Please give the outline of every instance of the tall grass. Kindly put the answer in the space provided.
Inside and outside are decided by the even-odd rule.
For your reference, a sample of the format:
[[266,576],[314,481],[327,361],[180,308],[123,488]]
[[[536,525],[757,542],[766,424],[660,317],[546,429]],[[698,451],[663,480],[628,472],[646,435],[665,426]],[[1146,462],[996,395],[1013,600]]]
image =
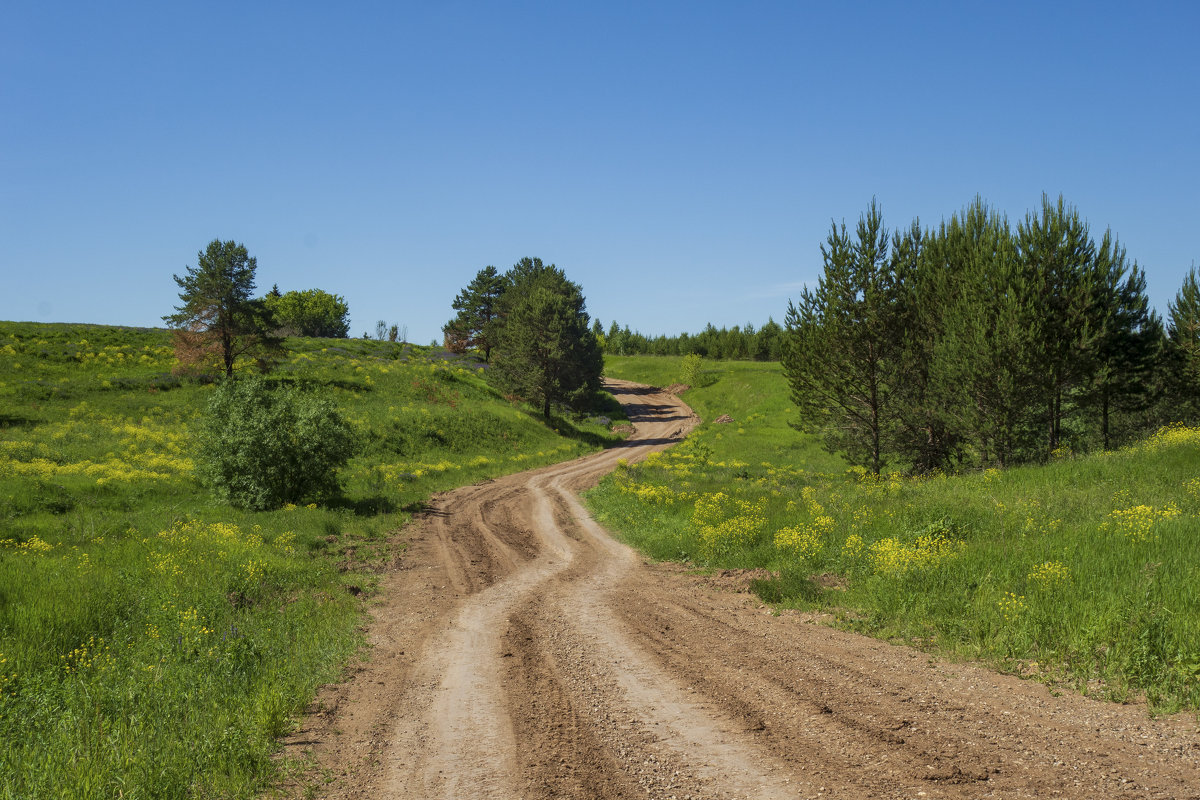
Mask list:
[[[877,636],[900,639],[1120,701],[1143,695],[1159,711],[1200,708],[1200,557],[1195,546],[1200,525],[1200,429],[1169,429],[1139,445],[1115,452],[1004,471],[910,479],[890,475],[878,480],[830,461],[828,454],[807,458],[812,441],[787,427],[786,384],[768,365],[716,364],[709,367],[715,382],[684,394],[706,421],[683,446],[617,472],[589,495],[588,501],[598,516],[652,556],[690,562],[702,567],[765,568],[778,577],[757,583],[759,595],[779,605],[827,610],[844,626]],[[665,359],[609,359],[608,373],[668,381],[676,365]],[[735,418],[725,426],[710,422],[717,411]]]
[[274,742],[321,683],[334,679],[361,643],[362,598],[370,593],[376,569],[390,563],[404,544],[394,533],[432,492],[588,452],[613,437],[604,421],[559,419],[549,428],[536,412],[511,405],[488,387],[476,366],[433,349],[358,340],[290,339],[288,357],[271,379],[313,385],[331,394],[367,444],[349,466],[346,493],[325,506],[289,506],[270,512],[241,512],[214,501],[194,480],[190,431],[213,386],[175,377],[168,332],[150,329],[0,323],[0,798],[155,798],[252,796],[272,780]]

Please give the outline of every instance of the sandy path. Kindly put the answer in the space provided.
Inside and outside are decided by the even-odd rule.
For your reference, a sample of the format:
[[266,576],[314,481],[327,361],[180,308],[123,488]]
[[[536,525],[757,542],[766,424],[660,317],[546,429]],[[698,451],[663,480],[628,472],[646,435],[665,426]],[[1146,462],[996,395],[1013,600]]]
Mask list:
[[630,384],[611,383],[638,429],[627,445],[585,458],[448,493],[410,530],[411,544],[398,571],[389,575],[370,630],[374,654],[347,683],[329,689],[287,747],[291,755],[310,753],[317,796],[332,798],[866,798],[1105,797],[1200,798],[1200,737],[1194,717],[1151,721],[1141,707],[1108,705],[1074,696],[1053,697],[1045,687],[813,624],[802,615],[773,616],[752,599],[667,566],[649,566],[590,519],[574,494],[612,469],[620,456],[633,460],[677,441],[695,421],[678,398]]

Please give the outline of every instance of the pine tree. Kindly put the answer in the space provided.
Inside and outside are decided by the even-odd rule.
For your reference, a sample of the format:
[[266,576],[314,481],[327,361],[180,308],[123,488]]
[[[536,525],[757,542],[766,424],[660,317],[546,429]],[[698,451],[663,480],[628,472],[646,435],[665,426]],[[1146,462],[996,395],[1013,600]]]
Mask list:
[[957,451],[958,434],[947,422],[947,413],[934,402],[932,373],[934,348],[942,334],[944,304],[953,294],[944,278],[945,258],[938,256],[945,250],[943,240],[927,234],[915,220],[907,231],[894,233],[892,243],[892,265],[897,289],[895,326],[899,338],[894,370],[903,378],[894,382],[892,393],[895,422],[890,439],[890,449],[908,463],[910,472],[923,473],[946,468]]
[[1034,294],[1038,301],[1034,362],[1042,366],[1036,388],[1043,405],[1044,444],[1047,452],[1058,449],[1064,434],[1064,423],[1075,409],[1074,393],[1086,383],[1092,373],[1106,310],[1098,303],[1101,295],[1097,285],[1095,244],[1076,209],[1065,204],[1061,195],[1054,204],[1044,195],[1040,214],[1029,213],[1018,227],[1017,240],[1019,255],[1035,283]]
[[1168,304],[1168,328],[1169,390],[1177,410],[1176,418],[1183,421],[1194,422],[1200,418],[1200,280],[1197,273],[1197,269],[1194,265],[1186,275],[1183,282],[1174,299]]
[[600,388],[603,358],[597,339],[590,328],[583,295],[578,285],[566,279],[565,273],[553,265],[545,266],[537,259],[523,259],[506,276],[507,286],[499,302],[501,314],[495,346],[496,360],[490,375],[504,391],[541,407],[544,415],[549,418],[552,404],[580,408]]
[[469,347],[482,351],[485,363],[489,361],[497,334],[495,326],[499,299],[506,285],[505,279],[494,266],[489,265],[478,272],[476,276],[454,300],[451,307],[459,313],[443,327],[447,347],[459,353]]
[[197,370],[219,369],[232,378],[238,357],[250,356],[255,358],[260,371],[266,371],[281,349],[281,340],[272,334],[274,319],[262,300],[254,298],[256,261],[239,242],[214,240],[198,254],[197,267],[186,267],[185,276],[172,276],[180,289],[181,305],[175,307],[176,313],[162,317],[175,331],[176,351],[185,367]]
[[1104,450],[1114,445],[1113,416],[1118,414],[1130,434],[1144,432],[1144,413],[1156,400],[1153,377],[1156,365],[1161,356],[1164,336],[1161,321],[1150,308],[1145,275],[1135,262],[1128,264],[1125,248],[1120,245],[1110,231],[1106,232],[1095,252],[1094,283],[1097,310],[1095,322],[1098,326],[1088,382],[1081,396],[1081,402],[1099,416],[1099,436]]
[[899,342],[895,326],[896,290],[888,248],[888,236],[878,204],[873,200],[852,238],[844,223],[833,226],[821,250],[825,269],[815,290],[804,289],[798,305],[790,303],[785,322],[787,336],[782,365],[791,387],[792,398],[799,409],[799,429],[822,434],[829,451],[844,453],[848,460],[879,474],[885,464],[884,444],[892,421],[891,392],[895,380],[894,365]]
[[1022,459],[1028,446],[1030,393],[1034,372],[1029,353],[1035,332],[1032,327],[1032,287],[1017,254],[1007,221],[977,199],[960,214],[952,217],[926,245],[929,275],[923,318],[928,321],[936,315],[941,321],[926,327],[930,340],[928,401],[934,418],[944,424],[948,443],[955,447],[972,447],[961,455],[985,466],[993,461],[1003,466]]

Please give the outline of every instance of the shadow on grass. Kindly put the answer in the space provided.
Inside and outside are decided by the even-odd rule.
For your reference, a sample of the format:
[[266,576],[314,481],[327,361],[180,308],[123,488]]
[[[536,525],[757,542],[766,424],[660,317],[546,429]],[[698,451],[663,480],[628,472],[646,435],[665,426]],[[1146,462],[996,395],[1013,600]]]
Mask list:
[[17,428],[23,428],[28,429],[43,424],[43,420],[9,414],[0,414],[0,429]]
[[291,386],[304,391],[315,391],[319,392],[329,387],[352,391],[361,391],[365,392],[374,391],[373,387],[362,382],[346,379],[328,377],[316,378],[295,376],[276,373],[273,377],[277,384]]
[[[342,496],[331,500],[328,505],[328,509],[348,511],[356,516],[363,517],[395,512],[400,508],[392,499],[381,495],[374,496],[351,498]],[[404,510],[408,510],[407,506]]]
[[824,596],[825,590],[808,575],[786,572],[777,578],[753,580],[750,585],[750,590],[765,602],[773,604],[791,600],[798,600],[809,603],[818,603]]

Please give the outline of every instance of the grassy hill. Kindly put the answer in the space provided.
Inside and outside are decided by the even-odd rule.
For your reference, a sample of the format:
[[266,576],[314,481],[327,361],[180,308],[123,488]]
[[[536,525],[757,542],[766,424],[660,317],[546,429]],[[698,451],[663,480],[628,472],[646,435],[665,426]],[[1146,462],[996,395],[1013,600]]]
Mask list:
[[[708,361],[698,386],[682,395],[704,420],[686,444],[613,474],[587,497],[596,516],[654,558],[680,560],[706,568],[762,568],[773,574],[755,585],[761,597],[781,606],[825,610],[837,624],[877,636],[897,639],[1116,700],[1145,696],[1156,710],[1200,709],[1200,454],[1200,429],[1173,428],[1124,450],[1009,470],[915,479],[890,476],[877,480],[840,462],[786,424],[795,415],[779,365]],[[663,385],[680,380],[681,358],[619,357],[606,360],[609,375]],[[713,420],[727,413],[734,421],[720,425]]]
[[[194,481],[189,432],[213,385],[176,377],[169,333],[165,330],[0,322],[0,798],[249,797],[274,776],[273,742],[320,684],[336,678],[343,663],[361,646],[362,597],[370,594],[374,572],[396,556],[396,530],[433,492],[587,453],[614,437],[603,422],[558,420],[550,428],[536,414],[508,402],[487,386],[476,365],[436,349],[362,340],[292,339],[273,380],[304,383],[329,393],[360,434],[364,449],[348,466],[345,495],[329,506],[290,506],[271,512],[242,512],[218,503]],[[603,404],[599,412],[616,417],[620,408]]]

